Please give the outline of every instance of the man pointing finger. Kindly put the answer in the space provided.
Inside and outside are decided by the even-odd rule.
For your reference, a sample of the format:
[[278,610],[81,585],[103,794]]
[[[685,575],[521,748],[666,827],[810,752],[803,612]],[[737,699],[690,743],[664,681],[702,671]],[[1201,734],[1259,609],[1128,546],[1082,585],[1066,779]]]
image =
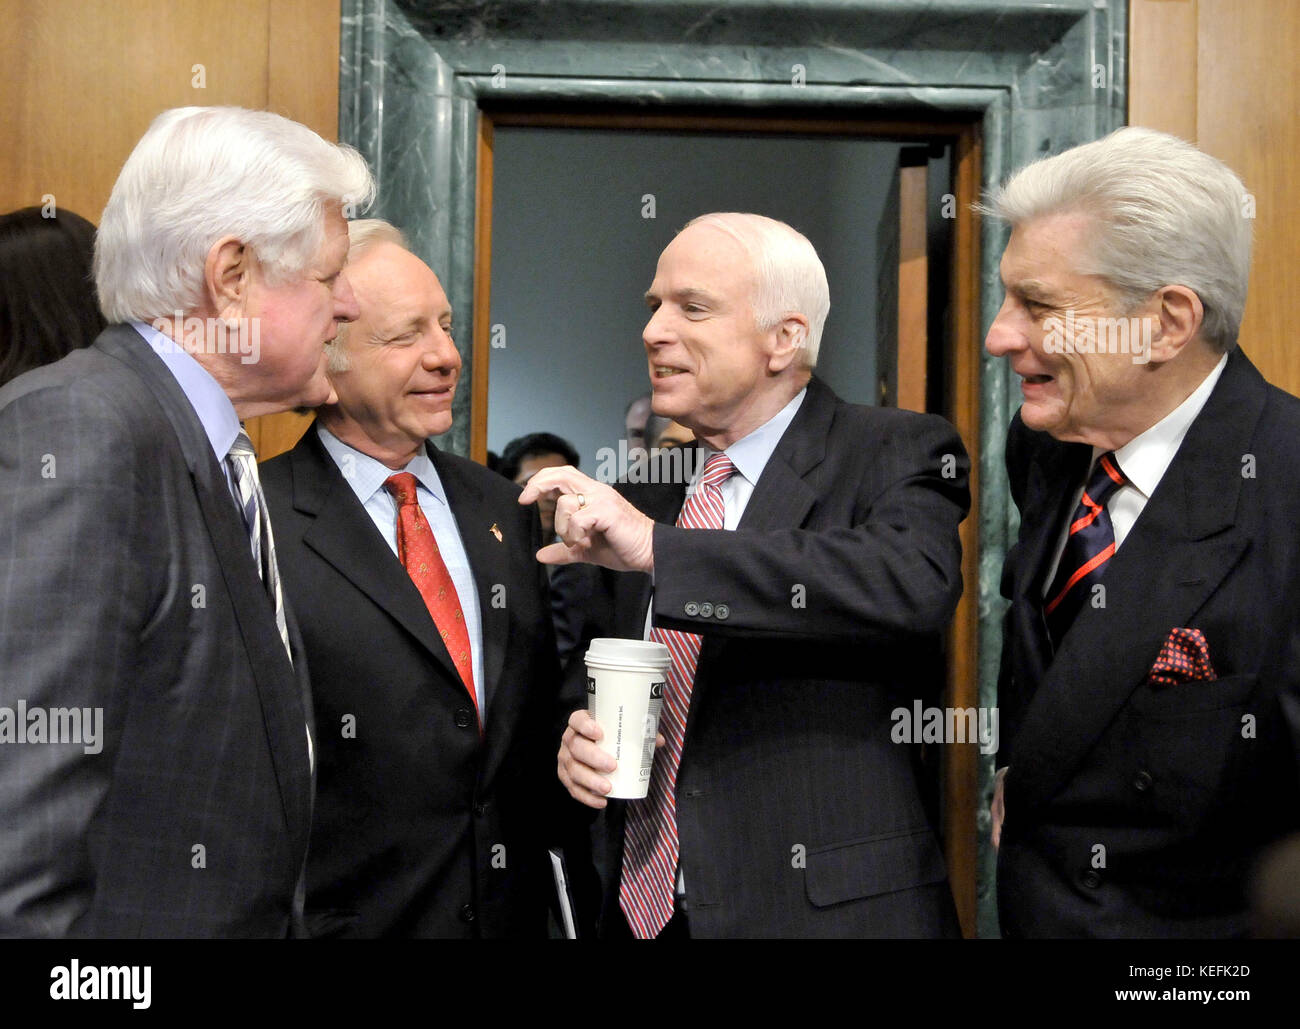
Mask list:
[[[566,467],[537,473],[520,500],[556,494],[558,542],[538,552],[543,563],[589,562],[605,567],[589,606],[610,616],[589,621],[588,634],[665,642],[673,656],[660,726],[667,743],[656,755],[646,800],[607,802],[609,760],[594,746],[600,731],[584,711],[573,714],[559,753],[560,779],[576,799],[602,810],[595,824],[597,852],[606,855],[599,927],[611,937],[861,936],[950,935],[957,931],[942,858],[923,806],[910,746],[891,741],[890,709],[938,691],[942,672],[938,634],[947,626],[961,589],[958,526],[969,505],[966,455],[953,429],[939,417],[847,405],[812,374],[830,300],[824,270],[811,242],[787,225],[755,214],[714,214],[695,219],[665,249],[645,298],[652,314],[643,334],[655,411],[693,430],[698,443],[689,477],[609,487]],[[577,660],[567,670],[571,681],[584,675]]]

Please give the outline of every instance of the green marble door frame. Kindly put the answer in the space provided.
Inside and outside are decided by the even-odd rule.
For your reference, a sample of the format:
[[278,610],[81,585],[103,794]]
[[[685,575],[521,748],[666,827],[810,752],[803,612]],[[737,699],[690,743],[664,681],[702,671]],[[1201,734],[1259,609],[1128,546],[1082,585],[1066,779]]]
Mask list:
[[[712,0],[577,0],[423,3],[419,0],[342,0],[340,139],[357,147],[370,162],[381,186],[374,214],[400,224],[417,252],[438,272],[456,310],[466,381],[472,376],[477,141],[480,111],[550,104],[597,110],[614,105],[661,114],[706,108],[731,115],[752,112],[976,121],[980,126],[984,186],[995,183],[1026,161],[1103,135],[1125,122],[1127,0]],[[1019,399],[1006,365],[980,354],[978,653],[980,705],[995,706],[1003,602],[997,593],[1002,560],[1017,528],[1002,465],[1003,440]],[[980,226],[980,339],[1001,302],[997,263],[1006,240],[1004,228],[985,219]],[[996,906],[985,802],[977,816],[981,849],[977,892],[979,935],[996,935]],[[459,453],[469,451],[470,390],[456,395],[455,428],[442,442]],[[980,792],[987,801],[992,779],[992,757],[981,759]]]

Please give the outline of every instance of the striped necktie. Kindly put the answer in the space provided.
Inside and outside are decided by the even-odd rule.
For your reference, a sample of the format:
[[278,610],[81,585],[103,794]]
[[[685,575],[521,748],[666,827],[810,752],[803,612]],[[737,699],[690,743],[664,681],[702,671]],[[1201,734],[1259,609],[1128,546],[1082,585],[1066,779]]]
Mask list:
[[[294,661],[288,635],[284,602],[268,508],[260,483],[254,449],[249,438],[242,428],[231,447],[227,458],[241,513],[249,536],[251,551],[263,583],[273,604],[276,626],[291,665]],[[305,724],[309,765],[314,776],[314,743],[310,724]],[[310,711],[310,696],[304,691],[304,711]]]
[[269,514],[258,474],[255,453],[249,437],[241,430],[232,445],[227,459],[255,561],[261,578],[273,603],[277,629],[292,664],[292,655],[288,636],[283,596]]
[[[692,689],[702,638],[697,634],[654,628],[650,640],[667,645],[672,661],[659,725],[667,744],[655,757],[647,798],[627,802],[625,840],[619,903],[636,938],[655,938],[671,918],[674,906],[674,883],[680,848],[675,811],[675,789]],[[719,452],[709,456],[699,480],[689,493],[676,525],[689,529],[722,529],[724,525],[724,502],[720,487],[735,471],[727,454]]]
[[1053,646],[1058,648],[1076,616],[1103,577],[1116,546],[1112,522],[1105,505],[1113,493],[1128,482],[1115,460],[1113,452],[1107,452],[1098,459],[1084,489],[1071,520],[1069,533],[1054,579],[1045,599],[1044,611]]

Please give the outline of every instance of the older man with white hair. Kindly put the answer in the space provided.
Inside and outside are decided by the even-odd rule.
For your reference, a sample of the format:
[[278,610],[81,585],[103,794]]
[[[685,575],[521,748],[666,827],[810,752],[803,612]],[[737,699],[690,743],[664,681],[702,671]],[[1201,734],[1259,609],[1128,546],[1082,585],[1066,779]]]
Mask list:
[[556,494],[559,541],[539,552],[545,562],[589,561],[604,566],[596,608],[608,605],[614,617],[598,634],[664,642],[672,655],[661,728],[667,744],[656,754],[646,801],[608,801],[614,762],[596,746],[602,732],[585,710],[573,713],[559,753],[559,775],[572,796],[599,810],[595,857],[604,871],[600,923],[607,937],[938,936],[957,932],[944,864],[916,776],[914,739],[894,741],[892,711],[937,697],[942,678],[941,639],[961,591],[959,525],[968,508],[967,458],[955,431],[940,417],[846,404],[812,374],[830,299],[824,269],[811,243],[789,226],[759,215],[727,213],[696,218],[664,250],[646,298],[651,314],[643,334],[655,410],[694,431],[699,448],[693,480],[602,486],[570,468],[540,470],[529,482],[520,501]]
[[1237,344],[1249,273],[1252,215],[1245,186],[1227,166],[1181,140],[1149,129],[1129,128],[1025,167],[989,199],[989,211],[1013,227],[1000,265],[1006,298],[986,337],[987,352],[1006,359],[1020,380],[1024,400],[1007,439],[1007,469],[1022,523],[1002,577],[1009,600],[1000,686],[1003,738],[993,812],[1002,931],[1009,936],[1230,936],[1248,931],[1247,875],[1262,846],[1300,824],[1295,756],[1300,720],[1300,536],[1300,401],[1267,384]]
[[281,937],[301,929],[301,884],[310,823],[313,750],[310,703],[298,634],[281,589],[272,530],[243,418],[329,399],[322,347],[357,310],[343,270],[349,244],[342,206],[367,204],[374,184],[361,156],[277,115],[234,108],[182,108],[158,115],[125,163],[100,221],[95,264],[99,300],[110,325],[91,347],[13,380],[0,393],[0,831],[0,935]]

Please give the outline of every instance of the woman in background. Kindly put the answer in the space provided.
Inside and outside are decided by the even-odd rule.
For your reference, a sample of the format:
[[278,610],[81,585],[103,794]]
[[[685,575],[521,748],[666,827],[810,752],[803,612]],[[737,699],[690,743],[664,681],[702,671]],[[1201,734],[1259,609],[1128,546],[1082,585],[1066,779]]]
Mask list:
[[91,269],[96,226],[77,214],[64,210],[49,218],[43,217],[41,207],[30,207],[0,215],[0,386],[26,371],[56,361],[73,350],[89,345],[105,326],[98,304]]

